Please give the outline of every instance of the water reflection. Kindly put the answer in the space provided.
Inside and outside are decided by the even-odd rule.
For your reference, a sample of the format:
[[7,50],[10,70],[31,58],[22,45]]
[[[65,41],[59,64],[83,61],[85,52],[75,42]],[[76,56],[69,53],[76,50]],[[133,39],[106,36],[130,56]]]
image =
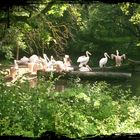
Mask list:
[[137,72],[132,74],[132,78],[128,81],[128,85],[131,85],[132,93],[135,95],[139,96],[140,94],[140,72]]
[[[123,81],[117,80],[113,80],[105,81],[108,83],[112,85],[113,86],[119,86],[123,89],[126,90],[130,89],[132,92],[133,96],[136,95],[134,96],[139,96],[140,94],[140,72],[135,72],[137,73],[133,73],[131,79]],[[55,87],[56,91],[60,92],[64,92],[66,88],[69,88],[68,80],[63,80],[61,79],[57,81],[55,85]],[[86,84],[87,82],[92,84],[97,81],[91,80],[93,81],[87,81],[85,80],[80,82],[83,84]]]

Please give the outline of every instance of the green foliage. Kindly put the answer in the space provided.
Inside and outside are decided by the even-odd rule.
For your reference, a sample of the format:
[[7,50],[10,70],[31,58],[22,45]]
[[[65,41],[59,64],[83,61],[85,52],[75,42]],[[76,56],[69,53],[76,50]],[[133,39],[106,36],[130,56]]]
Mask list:
[[52,15],[58,18],[58,17],[63,16],[64,11],[67,9],[68,5],[66,4],[55,4],[55,6],[54,4],[48,12],[48,15]]
[[[53,0],[48,1],[44,0],[43,4],[34,5],[31,7],[14,7],[12,8],[12,12],[10,14],[10,29],[5,30],[5,36],[2,37],[2,44],[3,48],[6,46],[8,50],[2,49],[1,48],[1,52],[6,54],[6,57],[10,55],[9,59],[14,58],[16,53],[17,58],[18,60],[19,52],[19,51],[28,55],[32,54],[34,53],[38,55],[42,55],[43,52],[49,51],[56,55],[60,54],[60,53],[64,52],[64,49],[67,45],[67,40],[69,40],[72,35],[71,34],[71,30],[68,26],[72,26],[67,24],[67,20],[65,23],[64,21],[65,19],[64,14],[69,6],[68,4],[53,4]],[[1,14],[2,18],[3,14]],[[13,46],[15,47],[10,47]]]
[[[92,51],[90,52],[95,52],[95,57],[99,56],[105,52],[111,53],[117,49],[125,53],[130,57],[133,57],[133,54],[138,57],[139,52],[138,48],[133,46],[139,46],[139,36],[140,36],[139,32],[139,28],[138,24],[132,24],[134,23],[130,20],[134,19],[133,20],[138,18],[139,8],[138,4],[132,4],[128,3],[124,4],[124,5],[127,10],[126,14],[123,9],[122,11],[123,4],[115,4],[109,5],[111,4],[105,4],[100,3],[96,4],[92,4],[87,6],[86,4],[81,6],[81,11],[79,10],[81,14],[81,26],[80,30],[76,33],[75,41],[74,42],[70,42],[70,50],[76,52],[76,53],[83,52],[87,50]],[[129,13],[131,13],[128,16],[127,14],[129,5],[131,5],[131,6]],[[137,17],[133,16],[137,13]],[[132,13],[133,10],[133,14],[131,14]],[[139,21],[138,19],[137,22]]]
[[133,24],[139,24],[140,23],[139,18],[140,20],[140,6],[135,3],[130,3],[126,2],[128,3],[123,3],[120,8],[121,8],[121,9],[125,14],[126,15],[130,17],[129,21],[130,20]]
[[[126,52],[128,56],[138,57],[139,51],[139,42],[140,32],[139,22],[140,6],[135,3],[105,4],[101,3],[91,4],[82,4],[84,5],[76,4],[68,4],[64,3],[58,4],[52,0],[48,1],[44,0],[44,3],[36,5],[32,7],[14,7],[10,15],[10,29],[5,30],[5,36],[3,30],[3,26],[0,34],[2,45],[0,49],[2,54],[6,55],[6,58],[14,58],[16,53],[17,59],[20,52],[29,55],[34,53],[41,56],[43,52],[48,52],[57,57],[61,57],[66,51],[72,54],[77,53],[84,52],[88,50],[92,52],[96,52],[95,57],[99,57],[106,51],[109,53],[111,53],[117,49],[125,53]],[[4,14],[1,12],[0,17],[3,18]]]
[[16,54],[17,53],[16,50],[19,46],[21,50],[27,49],[25,48],[27,47],[24,40],[24,33],[22,31],[24,30],[20,28],[23,28],[21,27],[16,28],[18,27],[12,27],[10,28],[5,30],[5,35],[3,39],[2,40],[2,45],[0,49],[5,55],[6,59],[8,59],[9,60],[14,58],[14,56],[15,58],[14,53]]
[[135,34],[136,38],[137,36],[136,46],[140,47],[138,46],[140,46],[139,44],[140,30],[140,25],[139,27],[140,21],[140,6],[138,4],[134,3],[130,3],[126,2],[128,3],[123,3],[120,7],[121,9],[128,18],[128,19],[133,25],[135,29],[134,33],[135,31]]
[[71,88],[67,88],[64,92],[58,92],[54,90],[55,88],[54,84],[56,79],[53,80],[53,75],[49,80],[44,82],[43,78],[39,79],[38,84],[35,88],[31,88],[28,82],[22,83],[17,82],[13,85],[9,87],[5,83],[1,75],[0,88],[1,93],[0,96],[0,104],[1,108],[0,117],[1,118],[0,123],[1,126],[0,131],[0,135],[21,135],[31,137],[40,136],[42,132],[49,131],[54,131],[59,134],[65,134],[66,136],[75,138],[91,134],[92,135],[109,135],[113,133],[138,133],[140,130],[140,123],[139,121],[140,117],[139,104],[140,102],[139,97],[132,97],[130,91],[123,90],[119,87],[113,87],[105,82],[102,82],[90,84],[80,84],[78,79],[76,79],[69,84]]

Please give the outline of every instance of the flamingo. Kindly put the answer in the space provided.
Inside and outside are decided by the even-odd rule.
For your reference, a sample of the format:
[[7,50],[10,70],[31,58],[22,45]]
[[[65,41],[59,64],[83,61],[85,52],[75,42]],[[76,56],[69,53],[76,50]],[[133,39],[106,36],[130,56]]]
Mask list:
[[104,56],[106,57],[101,58],[99,62],[99,67],[101,68],[105,66],[108,60],[108,56],[110,59],[110,57],[105,51]]
[[119,51],[117,49],[116,51],[116,56],[115,54],[111,54],[111,57],[112,59],[115,58],[116,66],[117,68],[117,66],[121,66],[123,59],[123,58],[126,59],[126,55],[125,54],[121,55],[119,55]]
[[83,67],[82,66],[87,64],[89,60],[89,55],[90,55],[92,54],[88,51],[86,51],[86,56],[80,56],[77,60],[77,61],[79,64],[80,62],[79,67]]

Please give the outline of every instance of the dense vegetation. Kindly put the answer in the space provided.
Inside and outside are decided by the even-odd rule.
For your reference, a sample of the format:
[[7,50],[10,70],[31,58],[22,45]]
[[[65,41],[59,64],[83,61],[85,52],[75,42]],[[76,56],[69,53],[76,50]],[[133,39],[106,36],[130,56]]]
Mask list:
[[30,137],[36,136],[40,136],[43,132],[48,131],[54,131],[59,134],[64,134],[68,136],[73,138],[85,135],[109,135],[113,133],[140,133],[140,115],[139,106],[140,102],[139,97],[132,97],[130,90],[122,90],[117,86],[112,87],[105,82],[101,82],[97,83],[82,85],[76,80],[69,82],[69,87],[63,92],[58,92],[54,90],[54,81],[48,81],[46,82],[42,79],[40,79],[37,86],[35,88],[31,88],[28,82],[22,83],[22,84],[17,82],[13,86],[9,87],[1,80],[0,85],[1,94],[0,95],[0,104],[1,108],[0,121],[1,128],[0,129],[0,135],[21,135]]
[[[57,58],[61,58],[64,54],[64,53],[68,53],[73,56],[74,63],[79,54],[83,53],[87,50],[91,51],[94,55],[93,59],[94,58],[99,59],[103,54],[106,50],[109,53],[113,53],[117,48],[123,53],[127,54],[127,56],[138,60],[138,55],[140,51],[140,44],[139,40],[140,36],[140,6],[135,3],[129,3],[107,4],[102,3],[88,4],[70,4],[66,3],[62,4],[56,3],[52,0],[48,1],[44,0],[44,4],[40,4],[22,7],[12,7],[9,17],[10,17],[10,28],[6,28],[7,23],[0,23],[1,29],[0,37],[1,39],[1,45],[0,50],[1,56],[4,60],[4,56],[9,59],[20,59],[23,55],[30,56],[33,54],[42,55],[43,52],[53,55]],[[6,18],[6,14],[2,11],[0,14],[1,21]]]

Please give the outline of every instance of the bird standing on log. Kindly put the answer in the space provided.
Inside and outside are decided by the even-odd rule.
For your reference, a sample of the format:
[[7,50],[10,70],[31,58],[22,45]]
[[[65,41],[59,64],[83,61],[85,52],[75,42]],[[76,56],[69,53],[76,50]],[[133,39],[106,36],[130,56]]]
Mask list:
[[69,55],[65,55],[65,57],[63,59],[65,67],[65,71],[73,71],[74,69],[71,64],[72,61],[71,60]]
[[111,54],[111,57],[112,59],[115,58],[116,66],[117,67],[122,65],[123,58],[126,59],[126,55],[125,54],[121,55],[119,55],[119,51],[117,49],[116,51],[116,56],[115,54]]
[[82,66],[87,64],[89,62],[89,58],[91,58],[88,56],[92,54],[88,51],[86,51],[86,56],[80,56],[77,60],[77,61],[79,64],[80,62],[79,67],[83,67]]
[[104,56],[106,57],[101,58],[99,62],[99,67],[102,68],[107,64],[108,60],[109,57],[110,59],[110,57],[105,51]]

